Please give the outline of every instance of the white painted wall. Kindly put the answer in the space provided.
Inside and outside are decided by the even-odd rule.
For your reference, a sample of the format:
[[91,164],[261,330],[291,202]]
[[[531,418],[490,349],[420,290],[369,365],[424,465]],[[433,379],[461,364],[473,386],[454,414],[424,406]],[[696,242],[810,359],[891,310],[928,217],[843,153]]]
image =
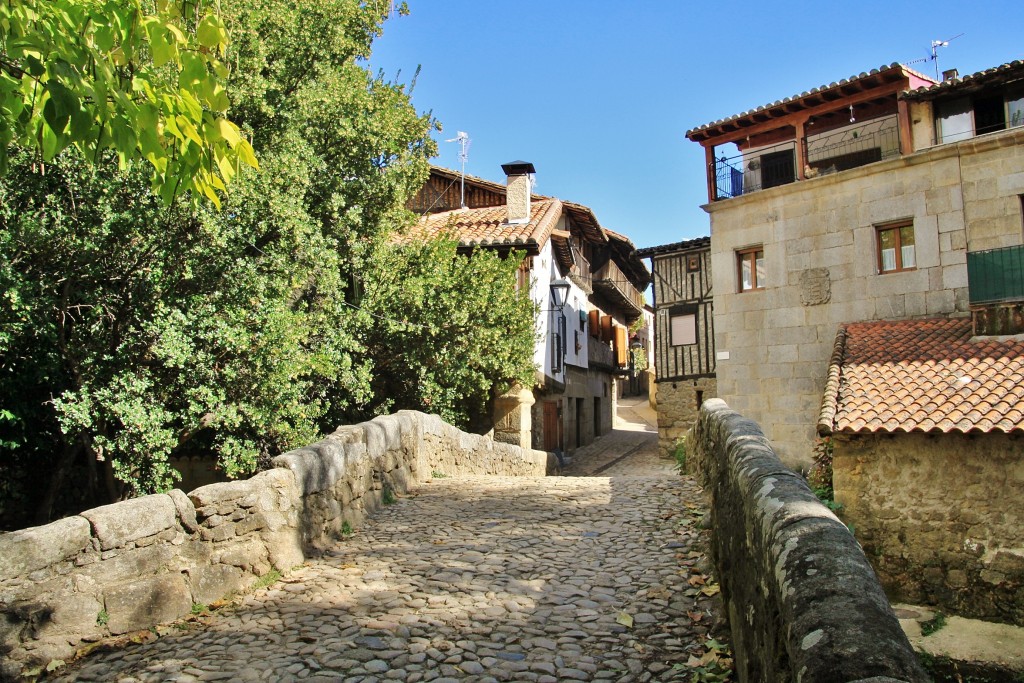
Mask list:
[[[540,309],[536,326],[539,336],[534,348],[534,365],[547,376],[565,383],[564,367],[557,373],[552,372],[555,362],[552,338],[558,331],[559,312],[554,307],[549,284],[561,278],[554,256],[550,239],[534,259],[534,268],[531,280],[531,296]],[[580,313],[587,314],[587,294],[574,283],[570,282],[570,287],[562,313],[566,319],[566,351],[564,363],[584,368],[588,367],[589,362],[586,338],[589,322],[580,327]],[[575,348],[578,335],[579,349]]]

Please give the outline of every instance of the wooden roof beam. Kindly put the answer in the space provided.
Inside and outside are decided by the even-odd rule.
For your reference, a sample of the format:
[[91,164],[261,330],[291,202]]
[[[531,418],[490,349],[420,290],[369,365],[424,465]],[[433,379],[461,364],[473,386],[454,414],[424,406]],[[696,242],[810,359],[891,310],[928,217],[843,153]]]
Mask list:
[[[702,140],[698,140],[703,146],[725,144],[787,125],[794,125],[787,123],[786,118],[776,118],[753,124],[731,133],[720,135],[710,135],[706,130],[700,133],[705,136]],[[883,87],[857,93],[843,97],[841,107],[861,104],[873,100],[882,100],[895,95],[902,90],[902,83],[897,81]],[[833,101],[806,109],[798,114],[791,115],[787,118],[804,118],[829,113],[836,108],[837,102]],[[735,123],[744,120],[739,118]]]

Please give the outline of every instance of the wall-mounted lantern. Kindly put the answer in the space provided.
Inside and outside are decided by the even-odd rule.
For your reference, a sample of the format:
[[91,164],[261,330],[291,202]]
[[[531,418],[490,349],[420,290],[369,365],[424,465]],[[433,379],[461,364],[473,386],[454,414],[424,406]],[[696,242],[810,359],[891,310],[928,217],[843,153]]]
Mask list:
[[550,283],[550,288],[553,305],[558,311],[562,311],[567,302],[567,298],[570,287],[570,283],[564,279],[560,279]]

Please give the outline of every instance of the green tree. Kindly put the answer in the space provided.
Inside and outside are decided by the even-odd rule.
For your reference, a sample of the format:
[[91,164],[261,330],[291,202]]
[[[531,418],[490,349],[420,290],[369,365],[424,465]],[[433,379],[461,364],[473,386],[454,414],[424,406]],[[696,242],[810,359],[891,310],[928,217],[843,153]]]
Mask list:
[[75,146],[86,158],[99,161],[103,150],[114,150],[123,169],[130,160],[145,159],[151,167],[151,186],[168,204],[188,190],[194,199],[205,197],[219,205],[219,195],[238,172],[241,161],[255,168],[257,163],[251,147],[234,123],[225,118],[229,103],[224,84],[228,71],[222,57],[228,45],[228,31],[208,0],[8,0],[0,4],[0,175],[7,169],[10,144],[36,149],[47,163],[69,146]]
[[373,412],[382,413],[397,409],[415,409],[434,413],[464,429],[487,423],[493,387],[503,391],[517,381],[527,387],[533,384],[536,307],[527,290],[516,288],[517,270],[524,254],[514,252],[503,258],[492,251],[478,249],[468,256],[459,255],[454,240],[440,240],[381,245],[373,254],[360,307],[369,315],[363,319],[358,335],[372,368]]
[[435,122],[414,110],[402,85],[370,75],[361,63],[385,15],[355,0],[333,0],[296,6],[285,0],[224,0],[220,15],[234,37],[223,61],[233,64],[226,90],[234,119],[252,138],[261,161],[260,172],[242,167],[220,212],[192,204],[164,207],[145,190],[150,177],[144,165],[103,152],[87,162],[79,149],[65,149],[40,172],[31,149],[11,146],[11,171],[0,183],[0,456],[8,501],[32,507],[39,522],[55,514],[171,486],[174,477],[167,460],[174,453],[213,451],[227,474],[251,473],[261,459],[312,438],[370,399],[370,368],[353,329],[359,320],[345,301],[355,268],[362,268],[363,245],[379,242],[410,217],[403,207],[407,195],[422,183],[435,145],[428,136]]

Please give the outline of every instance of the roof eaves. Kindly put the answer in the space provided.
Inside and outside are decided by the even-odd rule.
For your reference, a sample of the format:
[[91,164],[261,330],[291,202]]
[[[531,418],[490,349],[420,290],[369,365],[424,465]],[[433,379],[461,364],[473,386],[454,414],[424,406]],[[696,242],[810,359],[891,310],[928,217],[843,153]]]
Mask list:
[[912,90],[905,90],[900,93],[899,98],[907,100],[926,100],[975,85],[979,86],[994,81],[1013,76],[1017,73],[1024,79],[1024,60],[1015,60],[995,67],[957,78],[944,81]]
[[646,258],[661,255],[687,251],[699,248],[705,248],[710,246],[710,236],[705,236],[689,240],[668,244],[649,247],[638,249],[635,252],[639,258]]
[[811,96],[820,94],[843,87],[862,80],[889,73],[899,71],[901,75],[914,75],[926,80],[932,81],[934,80],[897,62],[889,64],[826,85],[822,85],[804,92],[727,117],[720,119],[686,131],[685,138],[693,140],[693,136],[715,127],[725,125],[768,110],[784,106]]

